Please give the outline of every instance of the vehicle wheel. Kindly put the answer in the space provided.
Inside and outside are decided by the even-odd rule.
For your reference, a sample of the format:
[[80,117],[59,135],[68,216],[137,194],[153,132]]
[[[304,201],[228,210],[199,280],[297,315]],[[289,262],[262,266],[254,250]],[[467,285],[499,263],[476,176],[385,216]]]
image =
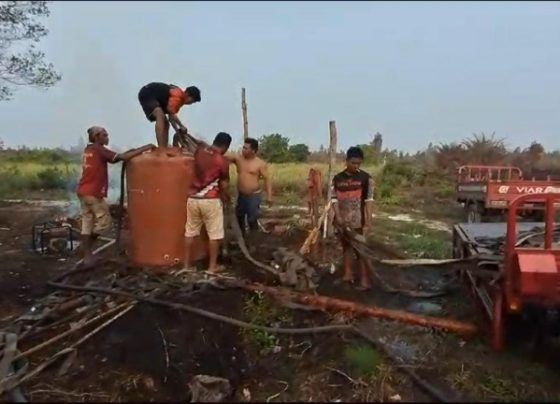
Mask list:
[[496,351],[500,351],[503,349],[505,324],[503,301],[503,295],[501,289],[498,287],[494,293],[493,306],[492,333],[492,348]]
[[470,203],[467,207],[466,211],[467,217],[467,223],[480,223],[482,220],[482,216],[477,204],[475,203]]
[[544,222],[545,220],[545,211],[543,210],[535,210],[531,216],[531,219],[537,222]]

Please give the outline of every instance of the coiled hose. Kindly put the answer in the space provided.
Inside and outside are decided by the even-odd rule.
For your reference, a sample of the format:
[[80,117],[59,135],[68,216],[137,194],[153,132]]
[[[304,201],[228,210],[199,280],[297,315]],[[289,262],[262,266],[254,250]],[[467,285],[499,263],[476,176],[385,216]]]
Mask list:
[[122,224],[124,212],[124,204],[125,184],[126,162],[123,161],[121,168],[120,184],[119,207],[117,217],[116,245],[117,251],[120,255],[121,251],[121,236]]

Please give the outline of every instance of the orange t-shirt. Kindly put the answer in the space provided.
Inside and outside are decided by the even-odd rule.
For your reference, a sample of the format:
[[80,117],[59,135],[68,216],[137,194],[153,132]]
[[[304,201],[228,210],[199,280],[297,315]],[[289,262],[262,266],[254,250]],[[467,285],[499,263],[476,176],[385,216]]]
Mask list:
[[167,105],[167,112],[171,114],[177,114],[180,109],[184,103],[184,92],[180,87],[171,86],[169,93],[169,97]]
[[108,180],[108,169],[107,164],[114,162],[118,154],[99,144],[89,144],[85,149],[83,155],[82,172],[82,176],[79,182],[77,192],[78,196],[91,196],[99,198],[103,198],[107,196]]

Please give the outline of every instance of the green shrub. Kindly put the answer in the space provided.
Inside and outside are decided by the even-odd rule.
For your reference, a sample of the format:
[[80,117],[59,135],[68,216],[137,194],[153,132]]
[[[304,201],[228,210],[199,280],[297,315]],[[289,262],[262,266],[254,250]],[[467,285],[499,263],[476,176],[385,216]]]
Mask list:
[[66,179],[64,173],[60,170],[56,168],[47,168],[42,170],[37,173],[37,177],[39,181],[39,187],[43,189],[66,189]]
[[346,361],[354,373],[358,376],[373,376],[382,362],[382,356],[375,348],[368,344],[359,344],[357,345],[349,346],[345,348],[344,354]]

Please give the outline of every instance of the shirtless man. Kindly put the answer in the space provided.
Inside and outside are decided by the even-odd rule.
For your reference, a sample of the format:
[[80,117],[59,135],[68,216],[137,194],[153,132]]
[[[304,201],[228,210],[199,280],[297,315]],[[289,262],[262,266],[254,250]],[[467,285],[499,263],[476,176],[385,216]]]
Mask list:
[[241,155],[233,155],[231,154],[226,156],[230,162],[236,165],[237,171],[237,181],[238,197],[236,209],[236,214],[243,234],[245,234],[245,217],[247,217],[247,221],[251,232],[258,230],[258,220],[261,201],[261,196],[260,179],[264,179],[266,190],[266,200],[269,205],[272,203],[272,184],[267,165],[265,162],[256,156],[258,149],[258,141],[252,138],[247,138],[244,143]]

